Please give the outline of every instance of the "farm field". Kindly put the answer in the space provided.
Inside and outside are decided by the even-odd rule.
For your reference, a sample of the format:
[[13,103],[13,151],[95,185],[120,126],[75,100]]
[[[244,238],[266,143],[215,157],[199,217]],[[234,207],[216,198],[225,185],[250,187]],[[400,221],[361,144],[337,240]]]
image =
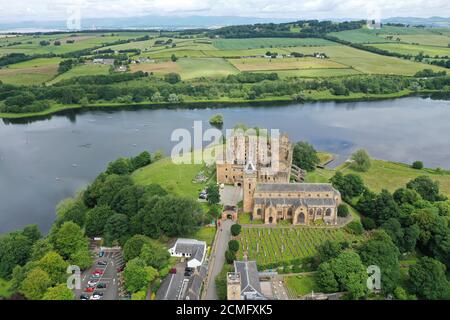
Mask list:
[[386,39],[373,30],[368,29],[364,28],[364,29],[349,30],[329,33],[330,36],[338,37],[336,38],[354,43],[379,43],[390,42]]
[[83,65],[75,66],[70,70],[58,76],[54,79],[48,82],[48,84],[53,84],[63,80],[65,80],[76,77],[92,75],[104,75],[109,74],[110,66],[105,65],[91,64],[85,64]]
[[[280,78],[294,77],[315,78],[319,78],[338,77],[354,75],[360,74],[362,73],[351,68],[332,68],[330,69],[326,68],[313,68],[309,69],[289,70],[277,70],[276,72]],[[256,73],[261,72],[267,72],[265,71],[255,71]]]
[[241,250],[239,254],[243,257],[243,250],[247,253],[249,260],[254,260],[263,265],[273,263],[279,263],[284,262],[289,263],[294,259],[300,259],[313,256],[316,252],[317,246],[327,240],[348,241],[352,242],[359,238],[348,233],[342,229],[332,228],[291,227],[272,228],[268,227],[243,227],[239,238]]
[[288,54],[293,51],[288,48],[282,48],[276,47],[269,50],[266,48],[244,49],[234,50],[206,50],[202,51],[206,56],[213,57],[236,58],[246,57],[253,56],[262,56],[266,54],[270,50],[281,54]]
[[158,62],[148,63],[143,63],[131,65],[130,68],[131,72],[143,71],[144,72],[153,72],[156,74],[163,74],[173,72],[179,73],[181,71],[178,64],[174,62],[170,61],[156,61]]
[[438,56],[442,57],[443,56],[450,56],[450,48],[438,47],[439,46],[417,45],[409,44],[395,43],[390,44],[372,44],[371,46],[384,50],[392,52],[397,52],[403,54],[407,54],[416,55],[423,51],[423,55],[428,55],[432,57]]
[[10,65],[6,68],[0,69],[0,81],[10,84],[23,85],[31,85],[40,84],[50,80],[57,75],[58,67],[61,58],[38,58],[40,59],[35,59]]
[[176,62],[180,69],[180,74],[182,79],[185,80],[201,77],[223,77],[227,76],[231,74],[235,74],[239,72],[235,67],[226,60],[221,58],[181,58]]
[[346,66],[328,59],[322,59],[306,57],[307,58],[283,58],[278,59],[256,58],[234,59],[227,60],[232,63],[235,67],[241,71],[252,71],[275,70],[285,70],[302,69],[337,68],[346,68]]
[[418,34],[416,35],[403,35],[399,36],[401,42],[412,43],[412,44],[417,43],[423,45],[438,46],[443,47],[447,47],[450,42],[450,35],[431,34],[424,35]]
[[173,54],[177,57],[180,58],[182,57],[187,58],[195,58],[208,57],[205,53],[205,51],[199,50],[188,49],[178,48],[171,48],[173,49],[157,50],[143,53],[139,56],[150,58],[159,59],[170,59]]
[[254,49],[259,48],[272,48],[279,47],[302,46],[318,46],[331,45],[334,43],[325,39],[315,38],[249,38],[245,39],[217,39],[213,40],[213,44],[217,49],[224,50]]
[[[320,52],[326,53],[330,60],[343,64],[360,72],[370,74],[393,74],[411,76],[417,72],[427,68],[437,71],[446,71],[446,69],[439,67],[398,58],[380,55],[346,46],[339,45],[341,46],[326,46],[320,48]],[[297,50],[293,47],[292,50],[308,54],[312,54],[317,51],[317,48],[304,47]]]

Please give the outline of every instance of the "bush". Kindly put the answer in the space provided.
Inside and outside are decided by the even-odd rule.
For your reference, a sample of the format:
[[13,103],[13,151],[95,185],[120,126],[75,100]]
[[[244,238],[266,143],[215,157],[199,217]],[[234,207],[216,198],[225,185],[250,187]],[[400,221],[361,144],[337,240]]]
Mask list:
[[423,169],[424,166],[422,161],[415,161],[414,163],[413,161],[412,168],[420,170]]
[[355,152],[351,157],[353,161],[351,165],[351,168],[357,171],[365,172],[369,170],[371,166],[371,161],[369,156],[365,150],[361,149]]
[[241,233],[241,225],[237,224],[235,224],[231,226],[231,234],[236,237],[237,236]]
[[347,224],[349,225],[346,226],[346,230],[351,233],[356,235],[360,235],[362,234],[364,230],[362,225],[360,222],[356,221],[353,221]]
[[376,228],[376,224],[374,220],[372,218],[368,217],[362,217],[361,220],[361,222],[365,230],[372,230]]
[[349,209],[347,205],[345,204],[340,204],[338,207],[338,216],[341,217],[347,217],[349,214]]
[[227,250],[225,253],[225,258],[227,263],[230,264],[231,264],[236,260],[236,256],[235,252],[231,251],[232,250]]
[[179,74],[175,73],[169,73],[165,75],[164,78],[165,81],[171,84],[175,84],[181,81],[181,78]]
[[239,251],[239,242],[236,240],[230,240],[228,244],[228,246],[229,250],[235,253]]

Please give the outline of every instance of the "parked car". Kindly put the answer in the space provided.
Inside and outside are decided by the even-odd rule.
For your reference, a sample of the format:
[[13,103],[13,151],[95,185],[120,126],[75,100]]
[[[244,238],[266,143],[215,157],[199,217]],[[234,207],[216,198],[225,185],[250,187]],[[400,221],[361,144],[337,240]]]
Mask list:
[[86,287],[84,291],[90,293],[94,291],[94,288],[92,287],[87,287],[87,289]]
[[107,288],[107,284],[105,283],[98,283],[97,285],[97,289],[103,289]]
[[102,299],[102,296],[98,295],[92,295],[90,298],[90,300],[98,300]]
[[100,269],[96,269],[91,273],[94,274],[101,274],[101,276],[104,272],[104,270]]
[[98,279],[93,279],[88,281],[88,286],[94,286],[98,283]]
[[175,268],[171,268],[169,271],[170,274],[176,274],[177,273],[177,269]]
[[97,264],[102,266],[106,266],[108,264],[107,261],[101,260],[102,261],[98,261]]
[[103,293],[98,291],[95,291],[94,290],[93,295],[97,295],[101,296],[105,295]]
[[124,266],[120,266],[122,267],[119,267],[115,270],[118,272],[122,272],[124,270]]
[[207,194],[205,193],[201,193],[200,192],[199,199],[207,200]]
[[189,277],[192,276],[192,272],[185,271],[184,274],[185,277]]
[[99,253],[99,257],[103,257],[105,253],[104,251],[100,251]]
[[102,275],[98,273],[94,273],[92,274],[91,275],[91,279],[97,279],[101,277]]
[[80,300],[89,300],[89,296],[85,294],[81,294],[80,296]]
[[189,272],[193,272],[194,270],[195,269],[191,267],[187,267],[186,266],[185,271]]

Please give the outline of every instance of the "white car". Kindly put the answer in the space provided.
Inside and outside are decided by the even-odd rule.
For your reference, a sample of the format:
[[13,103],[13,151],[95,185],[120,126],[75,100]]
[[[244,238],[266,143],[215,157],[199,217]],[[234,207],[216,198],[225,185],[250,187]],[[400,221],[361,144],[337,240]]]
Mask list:
[[92,295],[90,298],[90,300],[101,300],[102,298],[102,296],[98,295]]
[[87,285],[89,287],[93,287],[97,285],[98,284],[98,280],[90,280]]

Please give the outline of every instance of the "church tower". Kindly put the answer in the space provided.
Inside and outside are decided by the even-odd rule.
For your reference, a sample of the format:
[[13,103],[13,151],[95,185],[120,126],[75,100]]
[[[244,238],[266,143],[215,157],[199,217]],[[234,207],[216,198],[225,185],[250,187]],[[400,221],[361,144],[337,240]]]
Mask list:
[[229,272],[228,274],[227,272],[227,300],[241,300],[241,284],[240,273]]
[[255,167],[251,161],[244,167],[243,182],[243,208],[244,212],[253,212],[253,203],[254,191],[256,187],[257,183],[257,172]]

